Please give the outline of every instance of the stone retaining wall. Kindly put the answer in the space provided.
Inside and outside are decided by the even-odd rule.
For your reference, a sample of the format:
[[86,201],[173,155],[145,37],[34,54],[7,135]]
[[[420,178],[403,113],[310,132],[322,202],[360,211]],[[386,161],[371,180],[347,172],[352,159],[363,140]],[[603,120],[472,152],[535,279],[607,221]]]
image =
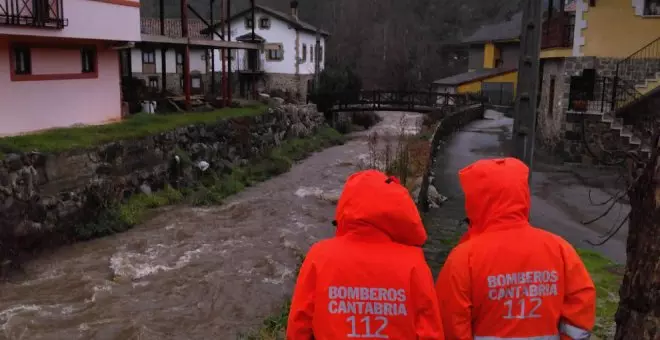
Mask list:
[[35,152],[19,154],[7,154],[0,163],[0,263],[13,256],[20,250],[40,242],[58,242],[54,238],[67,237],[73,227],[92,221],[109,205],[118,203],[136,193],[161,189],[168,183],[175,187],[194,185],[195,173],[200,171],[196,165],[201,161],[208,162],[211,170],[221,173],[230,172],[232,167],[246,164],[249,159],[262,155],[286,139],[311,135],[324,124],[323,114],[317,112],[315,105],[283,105],[276,108],[270,108],[264,115],[216,121],[216,123],[191,125],[148,137],[132,140],[121,140],[90,149],[50,154]]
[[429,205],[428,197],[429,187],[433,181],[435,162],[437,157],[437,153],[440,149],[441,142],[447,140],[455,132],[469,123],[479,119],[483,119],[484,115],[484,106],[481,104],[474,105],[462,108],[448,114],[440,121],[434,133],[431,144],[429,159],[427,170],[423,177],[418,200],[419,207],[420,211],[424,212],[428,211]]

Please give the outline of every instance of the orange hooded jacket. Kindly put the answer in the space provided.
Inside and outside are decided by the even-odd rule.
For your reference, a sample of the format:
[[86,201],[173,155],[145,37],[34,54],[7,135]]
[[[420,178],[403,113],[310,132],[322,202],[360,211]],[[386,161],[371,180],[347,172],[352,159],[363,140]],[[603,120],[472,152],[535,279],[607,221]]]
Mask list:
[[407,190],[395,179],[373,170],[357,172],[349,177],[339,200],[336,215],[337,228],[335,237],[315,244],[308,253],[301,268],[294,292],[287,328],[287,340],[333,340],[354,338],[369,339],[444,339],[440,317],[431,274],[425,261],[421,246],[426,240],[427,236],[416,207]]
[[458,175],[465,194],[465,205],[470,224],[469,230],[449,256],[442,269],[436,285],[446,337],[451,340],[468,340],[529,339],[533,340],[588,339],[595,320],[595,301],[596,297],[594,285],[584,265],[573,247],[560,237],[532,226],[528,222],[530,207],[530,195],[528,183],[529,168],[514,157],[490,160],[481,160],[461,170]]

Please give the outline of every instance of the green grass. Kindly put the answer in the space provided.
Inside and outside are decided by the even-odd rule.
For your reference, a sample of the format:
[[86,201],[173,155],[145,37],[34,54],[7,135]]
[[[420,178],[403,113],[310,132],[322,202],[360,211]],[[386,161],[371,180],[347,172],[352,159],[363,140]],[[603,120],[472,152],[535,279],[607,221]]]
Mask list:
[[[253,159],[245,166],[232,168],[230,174],[219,174],[211,172],[204,175],[194,188],[186,188],[179,191],[169,186],[160,191],[155,192],[149,195],[141,193],[131,196],[127,201],[115,206],[110,207],[100,215],[96,221],[78,226],[74,229],[74,239],[85,240],[105,236],[124,231],[145,221],[150,215],[152,209],[182,202],[196,206],[221,205],[224,199],[241,191],[245,188],[289,171],[294,162],[304,159],[313,152],[344,142],[344,137],[331,127],[321,128],[313,137],[287,140],[264,156]],[[183,150],[176,150],[177,154],[185,155]]]
[[120,122],[102,125],[53,129],[31,134],[0,138],[0,159],[3,159],[3,152],[28,152],[32,151],[49,152],[56,152],[90,147],[117,140],[139,138],[172,130],[182,126],[209,123],[222,119],[235,117],[252,116],[266,112],[266,106],[256,105],[250,107],[222,109],[210,112],[200,112],[180,114],[159,115],[139,114],[133,116]]
[[595,252],[587,250],[577,250],[588,270],[597,289],[597,300],[596,323],[594,330],[594,334],[603,339],[611,338],[615,323],[614,318],[619,302],[619,297],[618,293],[622,278],[621,271],[621,266],[614,263],[606,258]]

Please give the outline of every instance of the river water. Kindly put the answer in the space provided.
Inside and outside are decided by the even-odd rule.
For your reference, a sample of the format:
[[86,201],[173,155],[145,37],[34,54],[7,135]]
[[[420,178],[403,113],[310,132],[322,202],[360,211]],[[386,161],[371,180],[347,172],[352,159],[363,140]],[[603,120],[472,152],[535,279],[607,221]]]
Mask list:
[[370,131],[354,134],[348,143],[319,152],[293,167],[290,172],[249,188],[229,199],[224,205],[207,208],[176,206],[159,210],[152,220],[127,232],[62,248],[41,256],[26,265],[24,275],[11,281],[0,284],[0,339],[64,339],[135,340],[194,339],[237,339],[241,333],[260,325],[263,319],[279,309],[285,297],[291,293],[299,253],[304,253],[312,243],[333,235],[334,202],[347,176],[369,162],[368,133],[375,131],[382,135],[397,135],[403,126],[408,134],[418,132],[422,117],[414,114],[387,112],[380,115],[385,119]]

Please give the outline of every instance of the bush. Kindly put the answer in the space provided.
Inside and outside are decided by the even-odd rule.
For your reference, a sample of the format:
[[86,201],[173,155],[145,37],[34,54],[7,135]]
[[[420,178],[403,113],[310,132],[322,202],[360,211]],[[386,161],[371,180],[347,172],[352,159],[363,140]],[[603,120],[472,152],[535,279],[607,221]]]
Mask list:
[[358,75],[352,69],[347,67],[343,68],[327,68],[322,71],[319,76],[319,87],[312,90],[309,96],[311,101],[317,105],[319,111],[325,112],[329,110],[340,96],[358,96],[362,88],[362,82]]
[[[246,187],[289,171],[294,163],[323,148],[343,143],[343,136],[333,129],[328,127],[320,130],[312,137],[284,141],[279,147],[272,150],[266,156],[254,159],[244,166],[233,168],[230,174],[221,174],[210,172],[201,177],[197,186],[191,189],[185,189],[177,190],[168,185],[163,190],[148,194],[141,193],[132,196],[125,202],[116,206],[107,207],[94,222],[76,226],[73,231],[73,239],[86,240],[109,235],[127,230],[136,225],[140,224],[148,218],[151,209],[178,203],[184,201],[195,206],[204,206],[222,204],[224,199],[241,191]],[[176,151],[182,161],[190,160],[181,149]]]

